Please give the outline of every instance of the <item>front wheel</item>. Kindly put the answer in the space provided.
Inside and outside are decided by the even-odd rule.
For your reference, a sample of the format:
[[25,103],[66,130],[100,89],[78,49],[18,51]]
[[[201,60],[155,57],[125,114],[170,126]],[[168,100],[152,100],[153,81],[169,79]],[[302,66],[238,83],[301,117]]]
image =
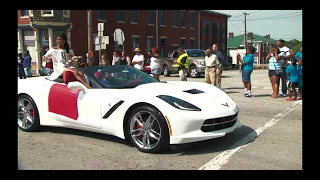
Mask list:
[[150,153],[155,153],[166,150],[169,146],[169,130],[166,121],[162,115],[158,110],[153,107],[149,106],[142,106],[135,109],[132,113],[128,121],[127,129],[130,141],[134,144],[137,149],[143,152]]
[[170,71],[168,67],[169,66],[164,65],[163,68],[163,72],[164,76],[169,77],[170,75]]

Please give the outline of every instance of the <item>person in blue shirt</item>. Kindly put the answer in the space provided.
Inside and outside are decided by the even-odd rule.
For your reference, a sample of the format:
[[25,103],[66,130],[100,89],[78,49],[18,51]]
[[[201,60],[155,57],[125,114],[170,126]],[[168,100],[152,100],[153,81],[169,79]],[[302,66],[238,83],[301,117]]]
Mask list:
[[251,90],[251,85],[252,87],[251,80],[251,74],[253,70],[254,58],[254,54],[256,51],[256,49],[252,46],[248,46],[246,50],[246,56],[242,59],[239,53],[238,53],[237,57],[238,55],[239,60],[242,64],[242,79],[245,91],[245,97],[252,97]]
[[25,72],[25,73],[27,77],[31,76],[31,61],[32,59],[30,55],[28,50],[25,50],[24,53],[24,58],[23,65]]
[[[294,57],[291,61],[291,65],[287,67],[286,71],[287,75],[288,87],[291,88],[292,91],[288,90],[288,98],[285,100],[289,101],[296,100],[297,98],[297,93],[296,88],[298,85],[299,80],[299,76],[297,64],[297,61]],[[292,92],[294,93],[294,98],[292,98]]]
[[302,99],[302,80],[303,82],[302,77],[302,66],[298,66],[298,75],[299,77],[298,88],[299,86],[298,90],[300,97],[297,99],[300,100]]
[[295,54],[295,58],[297,59],[299,66],[302,66],[302,44],[300,47],[300,51]]

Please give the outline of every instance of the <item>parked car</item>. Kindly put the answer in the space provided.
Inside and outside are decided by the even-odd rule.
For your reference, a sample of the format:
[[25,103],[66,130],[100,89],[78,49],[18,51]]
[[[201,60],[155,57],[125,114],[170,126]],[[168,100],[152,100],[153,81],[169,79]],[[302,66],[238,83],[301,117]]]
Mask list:
[[[188,76],[195,78],[200,77],[200,75],[205,73],[205,57],[206,55],[204,50],[200,49],[184,49],[185,53],[186,51],[189,57],[189,71]],[[173,66],[174,61],[177,60],[178,56],[178,53],[176,49],[172,54],[170,58],[161,58],[161,63],[163,70],[164,77],[165,76],[170,76],[171,74],[178,73],[178,68]]]

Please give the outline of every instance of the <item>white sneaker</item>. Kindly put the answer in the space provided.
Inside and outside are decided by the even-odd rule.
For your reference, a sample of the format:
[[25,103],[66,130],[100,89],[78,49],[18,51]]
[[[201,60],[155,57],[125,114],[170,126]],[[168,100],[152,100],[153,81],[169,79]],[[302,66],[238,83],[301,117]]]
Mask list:
[[281,94],[282,97],[287,97],[287,94]]

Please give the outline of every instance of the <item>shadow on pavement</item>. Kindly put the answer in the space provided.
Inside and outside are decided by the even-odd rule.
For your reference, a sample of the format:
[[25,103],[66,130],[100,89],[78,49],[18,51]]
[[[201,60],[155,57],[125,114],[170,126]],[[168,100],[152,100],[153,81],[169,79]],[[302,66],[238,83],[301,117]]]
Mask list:
[[228,78],[232,76],[226,76],[222,75],[221,78]]
[[[169,150],[159,154],[172,154],[187,155],[191,155],[211,153],[223,151],[230,149],[235,143],[245,136],[249,134],[254,131],[252,128],[243,125],[240,129],[235,129],[235,131],[228,134],[226,136],[214,139],[197,142],[193,143],[189,143],[180,145],[171,145]],[[59,127],[43,127],[42,132],[73,135],[80,136],[102,140],[117,143],[126,145],[130,147],[134,147],[130,142],[114,136],[97,133],[79,130]],[[236,146],[240,146],[244,144],[239,144]]]
[[253,97],[270,97],[271,96],[271,92],[270,94],[261,94],[253,95]]
[[239,92],[235,91],[224,91],[228,94],[236,93],[240,93]]
[[222,88],[226,90],[231,89],[244,89],[244,87],[230,87],[226,88]]
[[124,140],[115,136],[108,135],[99,133],[92,132],[80,130],[66,128],[60,127],[43,127],[42,132],[54,133],[61,134],[65,134],[72,135],[81,136],[89,138],[97,139],[102,140],[113,142],[127,145],[132,146],[129,141]]
[[243,125],[241,128],[237,129],[233,132],[230,133],[223,137],[208,140],[192,143],[180,145],[173,145],[172,144],[170,153],[180,153],[180,155],[191,155],[204,154],[211,153],[220,152],[236,148],[246,144],[237,144],[240,139],[253,132],[255,130],[251,128]]

